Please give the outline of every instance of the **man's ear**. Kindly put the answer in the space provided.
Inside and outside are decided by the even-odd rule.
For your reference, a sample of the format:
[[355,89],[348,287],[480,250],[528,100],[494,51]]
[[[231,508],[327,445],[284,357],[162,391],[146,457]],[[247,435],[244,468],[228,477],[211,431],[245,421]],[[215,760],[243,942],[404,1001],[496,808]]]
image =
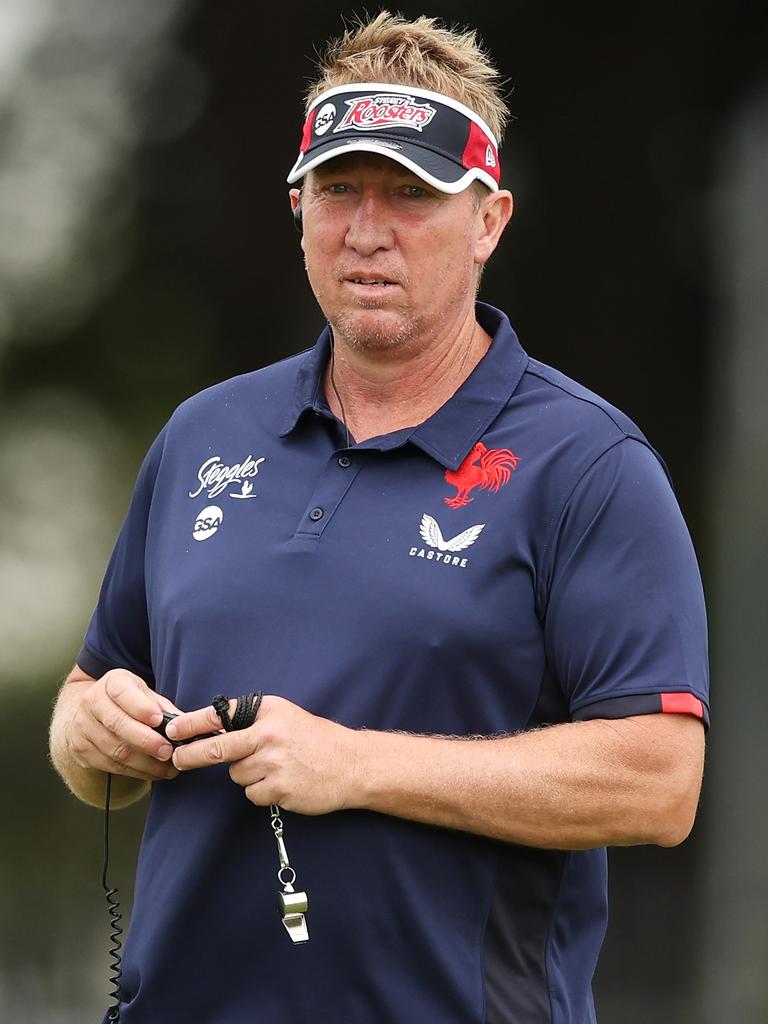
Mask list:
[[294,223],[298,231],[303,234],[303,228],[301,204],[301,190],[294,188],[289,191],[289,196],[293,215]]
[[479,212],[481,219],[481,227],[475,245],[474,259],[476,263],[483,264],[490,258],[498,244],[502,233],[512,216],[514,204],[513,194],[507,190],[500,190],[495,192],[490,192],[483,198]]

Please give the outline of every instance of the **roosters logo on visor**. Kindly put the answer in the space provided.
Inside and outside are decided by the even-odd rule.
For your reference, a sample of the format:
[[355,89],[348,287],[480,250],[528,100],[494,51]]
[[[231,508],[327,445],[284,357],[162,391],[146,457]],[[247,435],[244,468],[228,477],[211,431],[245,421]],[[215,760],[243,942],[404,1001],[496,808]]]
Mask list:
[[334,129],[334,133],[350,128],[360,131],[372,131],[394,127],[408,127],[420,132],[433,119],[436,109],[427,103],[422,105],[416,103],[414,97],[405,95],[391,95],[379,94],[374,96],[364,96],[345,101],[349,109],[338,126]]

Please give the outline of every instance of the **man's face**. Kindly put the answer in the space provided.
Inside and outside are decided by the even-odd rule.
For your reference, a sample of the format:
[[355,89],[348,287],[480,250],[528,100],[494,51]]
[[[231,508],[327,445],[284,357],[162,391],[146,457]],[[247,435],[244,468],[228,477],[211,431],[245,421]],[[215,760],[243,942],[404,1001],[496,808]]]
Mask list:
[[357,154],[336,158],[307,173],[301,199],[305,261],[310,282],[318,303],[337,334],[356,349],[387,350],[409,343],[425,345],[473,309],[478,268],[488,255],[478,240],[484,233],[482,202],[471,188],[454,196],[440,192],[392,160],[372,154]]

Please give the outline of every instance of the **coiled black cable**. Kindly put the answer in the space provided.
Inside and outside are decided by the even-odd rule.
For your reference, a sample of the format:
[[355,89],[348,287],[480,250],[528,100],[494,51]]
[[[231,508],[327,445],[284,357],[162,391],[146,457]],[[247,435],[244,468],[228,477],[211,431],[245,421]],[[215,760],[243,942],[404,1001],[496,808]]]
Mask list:
[[[110,887],[107,881],[109,854],[109,826],[112,774],[106,772],[106,785],[104,809],[104,853],[102,877],[102,884],[106,897],[111,926],[109,955],[111,958],[109,984],[113,987],[108,996],[114,1000],[114,1004],[109,1008],[105,1020],[110,1023],[119,1024],[120,1016],[120,1002],[122,967],[122,960],[120,952],[122,945],[120,938],[123,932],[121,925],[122,916],[117,898],[118,890]],[[223,695],[218,695],[213,698],[213,705],[226,730],[249,727],[256,718],[262,699],[262,692],[238,698],[236,712],[237,725],[235,727],[228,714],[229,698]],[[167,712],[163,716],[163,721],[157,729],[165,737],[165,726],[177,715]],[[211,733],[182,741],[170,741],[174,747],[216,734]]]
[[110,1022],[120,1022],[120,981],[122,973],[120,950],[122,946],[120,938],[122,934],[120,905],[117,899],[118,889],[109,887],[107,879],[109,852],[109,819],[112,775],[107,772],[104,812],[104,855],[102,877],[102,885],[105,890],[111,929],[109,954],[111,958],[109,984],[113,987],[108,996],[116,1002],[108,1010],[106,1020]]

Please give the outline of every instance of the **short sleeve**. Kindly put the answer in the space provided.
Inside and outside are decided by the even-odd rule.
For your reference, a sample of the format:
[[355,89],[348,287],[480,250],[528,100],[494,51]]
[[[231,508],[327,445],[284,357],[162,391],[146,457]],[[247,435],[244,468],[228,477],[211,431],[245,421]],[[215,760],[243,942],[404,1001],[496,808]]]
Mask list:
[[146,456],[139,472],[128,512],[116,541],[101,588],[97,606],[92,616],[77,663],[82,669],[95,678],[114,668],[126,668],[154,686],[145,584],[145,553],[148,521],[155,483],[163,450],[164,430],[156,439]]
[[692,713],[708,724],[708,667],[706,614],[700,574],[690,535],[662,464],[651,448],[628,436],[600,456],[576,484],[552,533],[546,570],[549,584],[545,620],[546,657],[562,687],[573,719],[612,718],[659,712]]

